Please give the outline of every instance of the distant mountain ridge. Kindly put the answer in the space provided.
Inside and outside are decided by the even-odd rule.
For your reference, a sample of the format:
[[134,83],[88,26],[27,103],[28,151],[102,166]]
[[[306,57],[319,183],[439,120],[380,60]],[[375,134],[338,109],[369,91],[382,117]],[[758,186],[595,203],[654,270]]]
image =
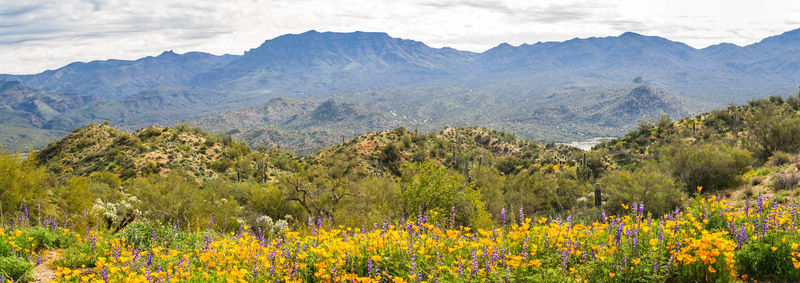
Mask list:
[[[199,52],[179,54],[170,51],[136,60],[112,60],[73,63],[58,69],[31,75],[0,75],[0,80],[19,82],[29,92],[47,93],[51,100],[32,99],[24,105],[17,102],[9,89],[0,91],[0,105],[14,105],[4,112],[6,126],[63,132],[90,122],[109,121],[115,126],[131,130],[153,124],[171,124],[264,105],[276,98],[292,98],[319,102],[332,98],[338,103],[350,104],[383,117],[396,117],[400,124],[428,129],[446,126],[485,126],[512,131],[526,138],[560,140],[621,134],[636,123],[617,118],[648,119],[655,115],[686,115],[726,104],[769,95],[794,93],[800,83],[800,33],[800,29],[767,38],[750,45],[719,44],[700,49],[660,37],[627,32],[617,36],[572,39],[562,42],[542,42],[517,46],[502,44],[481,53],[430,47],[419,41],[394,38],[385,33],[369,32],[342,33],[309,31],[301,34],[288,34],[271,39],[241,55],[215,55]],[[616,98],[607,102],[611,94],[630,93],[636,86],[625,85],[638,76],[644,78],[649,88],[656,87],[657,96],[645,96],[656,102]],[[600,90],[571,93],[570,86]],[[15,143],[0,135],[0,141],[13,147]],[[351,135],[376,129],[358,128]],[[352,119],[375,119],[376,116],[356,116]],[[354,124],[367,125],[366,121],[350,119]],[[266,123],[253,128],[282,126]],[[555,114],[561,105],[569,111]],[[317,119],[318,126],[330,123]]]

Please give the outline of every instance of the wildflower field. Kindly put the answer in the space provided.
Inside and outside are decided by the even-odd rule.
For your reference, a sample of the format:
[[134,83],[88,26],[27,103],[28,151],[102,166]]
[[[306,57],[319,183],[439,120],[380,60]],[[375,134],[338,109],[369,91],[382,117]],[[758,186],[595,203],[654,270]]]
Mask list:
[[[30,271],[35,265],[46,264],[57,270],[55,282],[205,282],[209,281],[262,282],[502,282],[510,281],[543,282],[585,281],[594,282],[630,281],[716,281],[720,282],[763,280],[800,281],[800,235],[796,203],[778,204],[760,198],[734,208],[723,199],[696,197],[674,211],[657,218],[648,213],[644,204],[623,205],[627,213],[618,217],[601,215],[598,221],[590,224],[574,223],[569,216],[564,219],[526,218],[522,211],[502,212],[500,223],[490,230],[453,227],[450,217],[421,216],[413,220],[374,224],[366,228],[341,227],[322,220],[310,220],[294,230],[277,233],[266,233],[243,226],[231,233],[186,229],[142,222],[133,224],[123,231],[112,235],[90,226],[79,229],[67,221],[22,214],[0,231],[0,265],[4,282],[20,282],[34,279]],[[42,258],[44,251],[57,251],[57,256],[49,262]]]

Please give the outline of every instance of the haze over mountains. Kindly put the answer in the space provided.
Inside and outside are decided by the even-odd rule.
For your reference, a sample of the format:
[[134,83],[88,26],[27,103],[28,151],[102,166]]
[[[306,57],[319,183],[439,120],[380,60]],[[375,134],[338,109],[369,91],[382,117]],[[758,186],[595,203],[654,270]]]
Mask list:
[[482,53],[430,47],[419,41],[393,38],[384,33],[338,33],[313,31],[276,37],[241,55],[218,56],[200,52],[177,54],[170,51],[132,61],[114,60],[73,63],[58,69],[31,75],[0,75],[0,140],[6,148],[17,150],[41,147],[50,140],[86,123],[108,120],[114,126],[132,130],[152,124],[173,124],[177,121],[191,121],[215,132],[228,132],[253,144],[279,145],[304,154],[357,134],[401,126],[429,130],[446,126],[478,125],[510,131],[528,139],[562,141],[623,134],[640,120],[665,114],[677,117],[731,103],[739,103],[755,97],[795,93],[800,82],[800,28],[744,47],[724,43],[700,49],[659,37],[627,33],[614,37],[577,39],[512,46],[505,43]]

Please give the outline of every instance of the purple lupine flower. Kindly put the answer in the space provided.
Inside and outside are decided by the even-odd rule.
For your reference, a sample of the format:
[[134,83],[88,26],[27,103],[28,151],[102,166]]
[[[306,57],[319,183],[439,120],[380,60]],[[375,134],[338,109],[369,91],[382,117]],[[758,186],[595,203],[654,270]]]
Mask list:
[[746,226],[744,225],[743,224],[738,234],[737,248],[735,249],[741,249],[741,248],[743,244],[747,239],[747,235]]
[[624,228],[623,222],[619,222],[616,232],[615,238],[615,242],[618,247],[619,245],[621,240],[623,228]]
[[549,235],[547,234],[545,234],[544,239],[544,247],[545,249],[549,247]]
[[640,217],[643,217],[645,212],[644,208],[644,204],[642,203],[640,203],[639,206],[639,213]]
[[442,266],[440,251],[440,250],[437,249],[437,266]]
[[601,216],[602,223],[605,223],[607,218],[607,216],[605,212],[606,211],[602,211]]
[[453,206],[451,206],[451,212],[450,225],[450,229],[454,229],[455,219],[455,207]]
[[491,260],[488,258],[486,258],[485,263],[485,272],[487,276],[491,273]]
[[750,211],[750,200],[751,199],[747,198],[745,199],[744,200],[744,216],[748,216]]
[[504,226],[505,224],[506,214],[506,210],[504,206],[501,210],[500,214],[501,218],[501,222]]
[[92,235],[89,241],[91,245],[92,253],[94,253],[96,249],[96,239],[94,235]]
[[526,261],[527,261],[528,257],[528,248],[529,238],[527,235],[526,237],[523,244],[522,251],[523,254]]
[[371,257],[368,257],[367,260],[367,265],[368,277],[372,278],[372,268],[373,262]]
[[478,274],[479,267],[476,250],[474,249],[473,248],[471,264],[472,266],[472,273],[474,274]]
[[254,263],[253,270],[254,277],[257,277],[259,272],[258,265],[259,267],[260,261],[257,261]]
[[654,273],[658,273],[659,262],[657,261],[658,260],[654,261],[654,267],[653,265]]
[[563,272],[567,273],[566,272],[568,266],[568,262],[570,254],[570,253],[569,249],[563,249],[561,253],[562,267]]
[[763,209],[763,195],[759,194],[759,195],[757,199],[757,207],[758,213],[761,213]]
[[519,215],[520,220],[520,224],[525,223],[524,210],[522,206],[520,206]]

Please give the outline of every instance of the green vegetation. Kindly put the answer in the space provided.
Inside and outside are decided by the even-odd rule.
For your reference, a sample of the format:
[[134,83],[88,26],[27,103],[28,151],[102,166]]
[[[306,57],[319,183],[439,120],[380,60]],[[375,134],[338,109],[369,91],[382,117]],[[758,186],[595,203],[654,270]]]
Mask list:
[[[765,193],[752,187],[785,192],[780,197],[790,197],[800,178],[792,170],[798,148],[768,145],[775,136],[792,137],[793,127],[780,126],[797,119],[800,106],[796,98],[758,100],[742,106],[734,106],[674,122],[666,116],[641,123],[636,130],[585,153],[574,148],[521,140],[510,134],[476,127],[447,128],[427,134],[402,128],[363,135],[301,158],[279,149],[261,146],[253,149],[227,135],[212,135],[185,123],[171,127],[153,126],[129,133],[101,124],[89,124],[24,159],[4,153],[0,165],[5,189],[0,196],[7,211],[39,205],[49,214],[103,212],[102,223],[110,229],[119,230],[141,218],[184,226],[199,225],[214,214],[216,229],[233,230],[242,222],[252,227],[274,225],[279,219],[293,225],[308,218],[334,219],[338,223],[355,225],[399,218],[412,218],[434,212],[443,216],[453,209],[457,211],[456,223],[486,228],[501,210],[523,210],[530,214],[563,217],[569,214],[596,217],[601,210],[613,215],[620,212],[621,205],[636,201],[648,203],[651,212],[659,216],[679,206],[681,197],[703,187],[703,193],[725,192],[744,186],[750,197]],[[328,101],[311,115],[345,119],[354,109]],[[751,168],[786,168],[753,176]],[[765,139],[757,128],[773,129]],[[595,206],[597,196],[602,206]]]
[[[606,216],[623,217],[643,203],[652,217],[674,217],[688,202],[714,195],[726,206],[736,207],[756,199],[769,198],[777,204],[795,205],[800,179],[800,149],[790,146],[773,146],[773,137],[791,137],[794,129],[785,122],[800,118],[800,104],[796,98],[765,99],[676,121],[664,117],[644,122],[624,137],[607,142],[588,152],[555,144],[524,141],[509,133],[475,127],[447,128],[427,134],[402,128],[363,135],[303,157],[263,145],[254,149],[228,135],[212,135],[183,123],[172,127],[153,126],[130,133],[102,124],[90,124],[24,158],[7,152],[0,152],[0,217],[6,225],[46,221],[67,229],[95,227],[145,251],[159,245],[184,250],[198,249],[204,235],[190,232],[200,228],[241,235],[240,229],[269,236],[294,231],[311,229],[321,223],[333,226],[362,227],[413,220],[437,223],[442,227],[469,227],[483,230],[516,220],[516,214],[580,223],[603,222]],[[99,246],[75,240],[47,229],[32,229],[28,232],[33,251],[63,249],[58,265],[71,268],[95,266],[101,257],[91,252]],[[786,252],[765,258],[760,240],[736,249],[740,260],[736,266],[717,266],[717,276],[731,268],[747,271],[751,277],[794,281],[794,269],[779,272],[763,271],[768,266],[788,266]],[[0,256],[10,257],[3,263],[23,277],[30,268],[14,260],[15,248],[0,242]],[[721,214],[704,215],[703,228],[715,233],[728,230]],[[700,265],[663,276],[677,280],[693,280],[709,266]],[[755,127],[772,129],[765,139]],[[333,110],[325,116],[345,114]]]

